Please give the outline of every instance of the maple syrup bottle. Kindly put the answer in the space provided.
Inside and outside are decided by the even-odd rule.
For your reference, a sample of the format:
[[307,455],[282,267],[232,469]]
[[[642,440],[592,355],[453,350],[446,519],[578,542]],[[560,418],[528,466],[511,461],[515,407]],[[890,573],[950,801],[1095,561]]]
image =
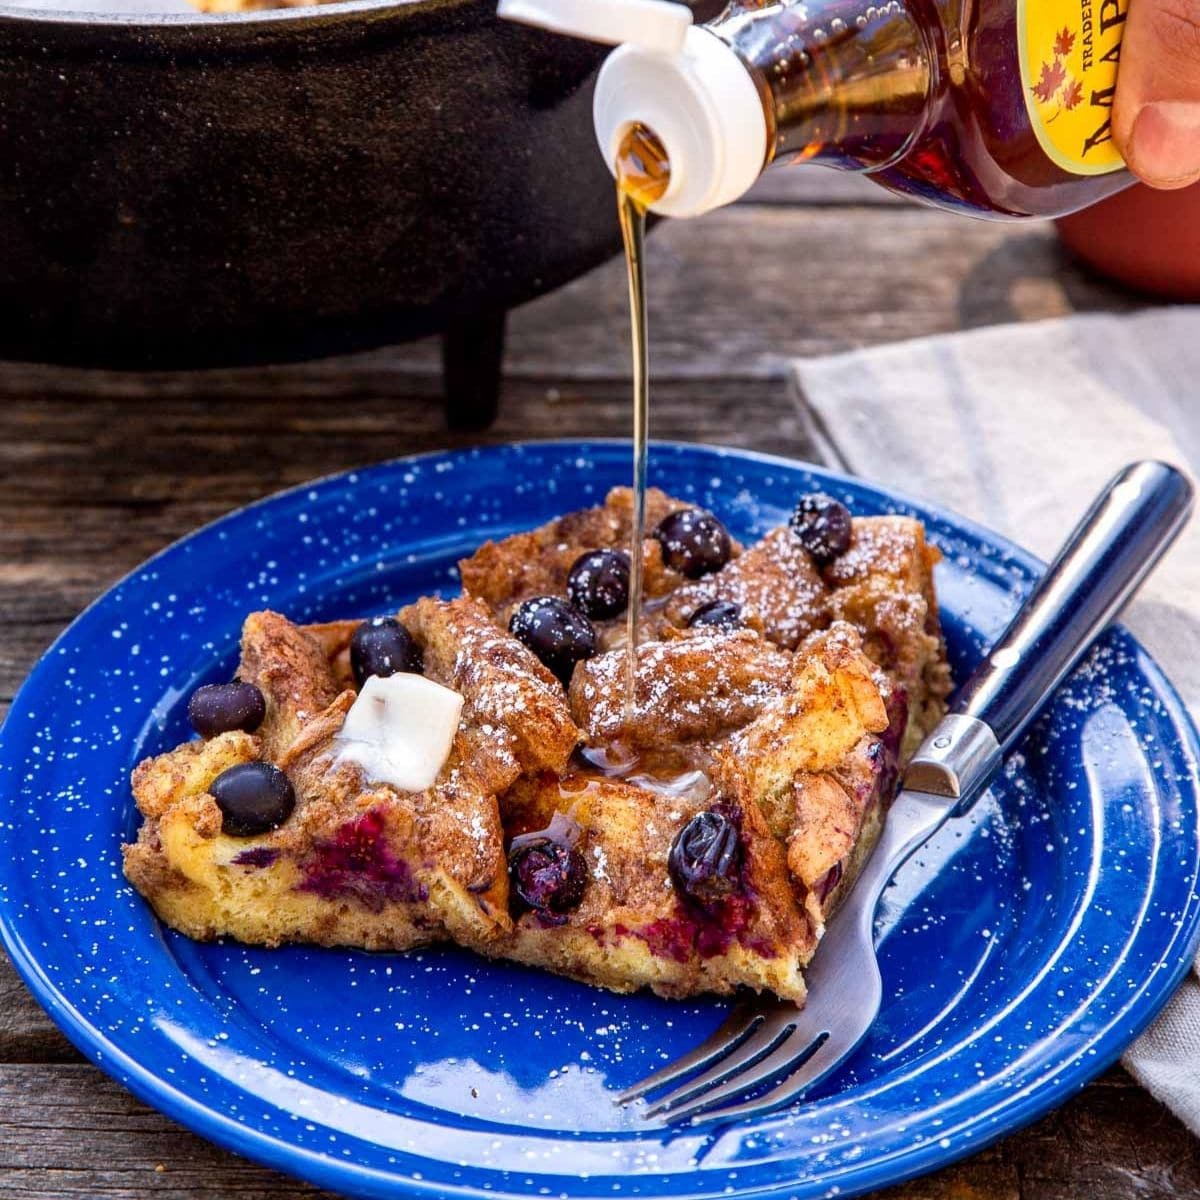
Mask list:
[[993,218],[1054,217],[1086,206],[1133,182],[1112,142],[1110,117],[1128,0],[789,0],[774,3],[734,0],[714,21],[694,27],[689,8],[661,0],[500,0],[502,16],[621,46],[602,65],[593,102],[596,130],[606,161],[614,165],[636,137],[640,158],[657,157],[670,183],[650,209],[668,216],[694,216],[734,200],[772,163],[812,163],[863,172],[883,186],[936,206]]

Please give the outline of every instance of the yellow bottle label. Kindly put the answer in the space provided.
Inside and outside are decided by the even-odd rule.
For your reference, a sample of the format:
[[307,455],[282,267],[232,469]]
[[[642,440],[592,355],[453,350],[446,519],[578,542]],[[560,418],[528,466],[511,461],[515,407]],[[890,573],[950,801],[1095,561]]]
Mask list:
[[1060,167],[1073,174],[1098,175],[1121,169],[1124,165],[1111,137],[1111,119],[1120,48],[1129,0],[1018,0],[1017,22],[1023,91],[1034,131],[1044,152]]

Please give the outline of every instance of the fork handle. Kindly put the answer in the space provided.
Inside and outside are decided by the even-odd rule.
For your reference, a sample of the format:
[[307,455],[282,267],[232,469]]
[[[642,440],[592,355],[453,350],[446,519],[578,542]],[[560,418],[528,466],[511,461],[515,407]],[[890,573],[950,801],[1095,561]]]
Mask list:
[[[907,787],[956,797],[955,814],[962,814],[982,792],[1005,756],[1018,742],[1046,701],[1129,599],[1185,525],[1193,504],[1193,486],[1179,470],[1163,462],[1141,461],[1124,467],[1099,495],[985,659],[959,689],[945,722],[919,750],[904,778]],[[956,780],[950,792],[933,784],[949,759]]]

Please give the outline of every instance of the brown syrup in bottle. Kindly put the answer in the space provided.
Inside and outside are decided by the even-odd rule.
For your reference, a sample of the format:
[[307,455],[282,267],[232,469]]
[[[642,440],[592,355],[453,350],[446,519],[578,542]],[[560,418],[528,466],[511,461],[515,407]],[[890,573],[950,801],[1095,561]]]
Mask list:
[[767,4],[766,0],[734,0],[707,29],[733,48],[750,71],[762,97],[769,128],[769,161],[820,164],[868,173],[880,185],[940,207],[990,217],[1052,216],[1078,209],[1130,184],[1131,179],[1112,155],[1111,119],[1115,73],[1129,0],[1040,0],[1018,5],[1011,0],[821,0]]

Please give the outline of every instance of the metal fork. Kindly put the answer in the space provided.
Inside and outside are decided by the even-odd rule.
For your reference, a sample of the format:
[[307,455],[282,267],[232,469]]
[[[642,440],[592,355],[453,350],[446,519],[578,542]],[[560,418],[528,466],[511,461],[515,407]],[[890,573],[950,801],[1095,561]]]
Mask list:
[[707,1042],[624,1091],[616,1101],[624,1105],[673,1084],[679,1085],[645,1109],[644,1117],[663,1116],[666,1123],[727,1121],[759,1114],[795,1100],[833,1072],[862,1043],[880,1008],[883,988],[872,933],[878,899],[897,868],[949,818],[963,815],[983,792],[1050,696],[1131,596],[1186,523],[1193,502],[1192,486],[1177,469],[1151,460],[1124,467],[1098,497],[981,665],[957,692],[950,711],[912,757],[874,853],[848,897],[830,921],[807,973],[809,999],[803,1010],[778,1000],[741,1002]]

